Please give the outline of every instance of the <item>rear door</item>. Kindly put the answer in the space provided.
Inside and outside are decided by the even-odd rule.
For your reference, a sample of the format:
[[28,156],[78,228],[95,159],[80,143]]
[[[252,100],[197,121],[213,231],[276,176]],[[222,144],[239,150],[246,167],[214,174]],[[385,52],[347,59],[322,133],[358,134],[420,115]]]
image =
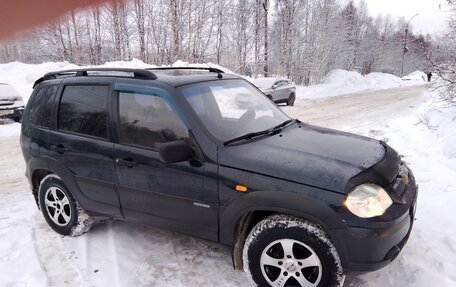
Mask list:
[[287,87],[287,82],[283,80],[282,80],[280,81],[279,82],[279,87],[277,89],[279,97],[279,100],[286,100],[288,98]]
[[51,159],[56,160],[59,166],[72,175],[82,197],[79,199],[85,208],[91,211],[117,217],[122,217],[116,187],[116,178],[113,160],[113,143],[109,141],[110,133],[109,128],[109,115],[108,111],[111,103],[112,84],[99,84],[100,80],[84,82],[79,81],[75,83],[68,82],[62,85],[58,101],[57,120],[57,129],[48,133],[47,147]]
[[125,217],[130,220],[154,225],[216,241],[218,237],[218,192],[216,170],[216,166],[197,161],[168,164],[161,161],[159,155],[159,147],[161,143],[189,138],[189,128],[183,115],[167,91],[160,88],[147,88],[122,84],[118,86],[117,106],[118,116],[118,144],[115,144],[114,153],[118,178],[120,199]]

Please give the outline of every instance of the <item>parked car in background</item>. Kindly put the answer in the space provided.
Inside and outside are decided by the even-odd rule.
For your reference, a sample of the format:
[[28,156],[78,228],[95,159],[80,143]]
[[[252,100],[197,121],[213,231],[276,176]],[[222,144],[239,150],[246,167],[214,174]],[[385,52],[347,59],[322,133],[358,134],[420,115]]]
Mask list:
[[256,78],[253,82],[269,99],[276,103],[285,103],[289,106],[293,106],[296,98],[296,88],[295,83],[290,80],[286,78],[270,78],[267,77],[263,78]]
[[24,103],[22,98],[14,88],[9,85],[5,83],[0,83],[0,119],[10,119],[20,123],[24,109]]

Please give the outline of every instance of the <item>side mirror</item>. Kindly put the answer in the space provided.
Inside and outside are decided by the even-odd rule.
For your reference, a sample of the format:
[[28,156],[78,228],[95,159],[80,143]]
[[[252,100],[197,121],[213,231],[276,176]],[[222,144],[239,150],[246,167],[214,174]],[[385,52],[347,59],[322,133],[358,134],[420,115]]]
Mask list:
[[276,84],[275,83],[272,87],[273,90],[274,88],[274,90],[279,86]]
[[172,142],[162,143],[160,146],[159,153],[161,161],[165,163],[174,163],[186,161],[194,156],[194,150],[186,140],[177,140]]

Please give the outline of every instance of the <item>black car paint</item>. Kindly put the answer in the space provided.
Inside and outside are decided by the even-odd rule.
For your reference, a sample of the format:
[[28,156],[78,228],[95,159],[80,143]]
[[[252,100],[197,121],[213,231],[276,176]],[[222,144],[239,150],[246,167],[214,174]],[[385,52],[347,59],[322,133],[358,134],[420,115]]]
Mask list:
[[[223,80],[212,74],[192,78],[186,77],[179,81],[178,77],[163,76],[154,81],[105,77],[83,78],[70,78],[46,81],[37,85],[34,93],[42,86],[49,84],[60,84],[57,98],[61,97],[64,85],[105,83],[113,88],[108,105],[110,109],[108,139],[100,139],[59,131],[57,125],[58,98],[54,104],[52,125],[47,129],[24,122],[22,129],[22,149],[27,165],[26,175],[36,191],[36,170],[54,173],[61,177],[83,208],[91,214],[149,224],[219,242],[226,245],[234,245],[239,221],[243,215],[255,211],[279,212],[300,216],[318,223],[327,230],[339,251],[344,267],[349,270],[370,270],[382,267],[392,259],[380,256],[398,244],[409,230],[412,217],[409,213],[416,198],[414,178],[406,187],[410,191],[405,203],[395,203],[390,210],[397,206],[398,211],[391,214],[389,209],[383,217],[371,219],[360,219],[351,214],[343,205],[346,194],[355,183],[364,180],[383,182],[395,176],[400,160],[394,150],[383,143],[363,137],[299,123],[286,128],[281,133],[231,146],[224,146],[210,134],[185,100],[179,94],[177,87],[201,81]],[[158,151],[120,145],[118,138],[118,109],[116,85],[148,86],[157,87],[167,91],[187,122],[197,156],[192,160],[180,163],[165,164],[158,159]],[[233,188],[238,184],[245,185],[249,190],[245,193],[240,193]],[[115,159],[132,160],[135,164],[131,167]],[[364,246],[368,250],[380,249],[373,255],[364,251]],[[372,240],[363,240],[368,234]],[[233,76],[223,76],[228,79],[237,78]],[[360,244],[354,246],[352,240]]]

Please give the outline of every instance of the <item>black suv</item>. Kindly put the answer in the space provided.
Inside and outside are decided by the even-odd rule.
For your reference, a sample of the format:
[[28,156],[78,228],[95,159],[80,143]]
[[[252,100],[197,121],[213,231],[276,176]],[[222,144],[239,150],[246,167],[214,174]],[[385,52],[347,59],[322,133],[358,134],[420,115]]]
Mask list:
[[417,191],[413,174],[393,149],[383,142],[347,133],[309,125],[290,118],[248,81],[213,68],[131,69],[105,69],[72,70],[49,73],[37,81],[23,117],[21,144],[27,167],[26,173],[37,203],[50,227],[60,234],[76,236],[86,232],[97,218],[119,219],[162,227],[231,246],[234,267],[246,271],[259,286],[340,286],[344,279],[343,271],[367,271],[381,268],[396,258],[409,237],[414,219]]

